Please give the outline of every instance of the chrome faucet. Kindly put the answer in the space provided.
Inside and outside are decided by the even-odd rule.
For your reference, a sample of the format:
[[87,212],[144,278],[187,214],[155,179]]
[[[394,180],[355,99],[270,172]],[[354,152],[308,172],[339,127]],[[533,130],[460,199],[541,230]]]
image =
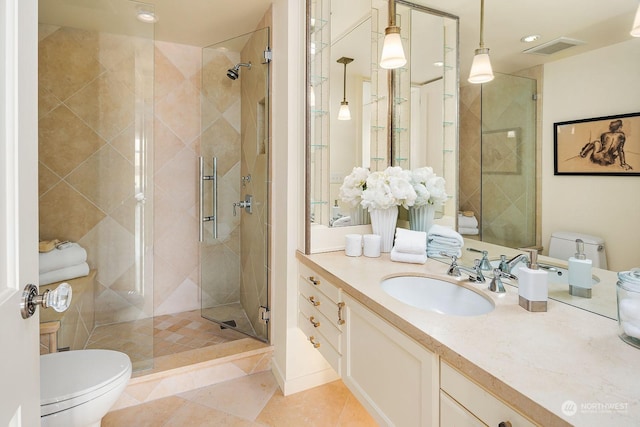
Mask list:
[[512,269],[520,262],[529,263],[529,259],[526,254],[519,254],[507,261],[505,255],[501,255],[501,260],[498,268],[501,271],[511,274]]
[[499,268],[494,268],[493,273],[493,277],[491,281],[488,289],[493,292],[500,293],[505,293],[506,291],[503,284],[501,278],[505,277],[512,280],[517,280],[517,277],[509,273],[503,271]]
[[452,261],[447,271],[447,275],[455,277],[461,277],[463,271],[469,275],[469,281],[477,283],[484,283],[486,280],[482,273],[481,264],[481,260],[477,259],[475,260],[475,264],[473,268],[470,268],[465,266],[461,266],[457,264],[457,256],[453,255],[450,255],[445,252],[441,252],[440,255],[446,257],[450,258]]

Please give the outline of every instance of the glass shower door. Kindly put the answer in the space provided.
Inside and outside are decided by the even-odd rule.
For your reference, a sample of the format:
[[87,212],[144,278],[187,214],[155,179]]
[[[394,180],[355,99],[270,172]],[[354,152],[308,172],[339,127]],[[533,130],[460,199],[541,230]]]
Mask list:
[[233,329],[263,341],[268,341],[268,285],[267,254],[269,134],[269,27],[203,48],[202,56],[202,138],[200,144],[200,241],[200,258],[201,316],[220,324],[224,328]]
[[527,247],[536,245],[536,98],[536,83],[534,79],[510,75],[497,74],[495,80],[488,84],[482,85],[482,110],[481,169],[482,173],[481,208],[481,235],[483,241],[509,247]]

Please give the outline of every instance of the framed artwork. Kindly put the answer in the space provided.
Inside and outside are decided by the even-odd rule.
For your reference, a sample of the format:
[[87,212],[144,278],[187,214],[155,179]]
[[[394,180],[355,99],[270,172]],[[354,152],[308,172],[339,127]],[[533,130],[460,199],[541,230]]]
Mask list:
[[521,162],[520,157],[520,150],[521,128],[511,128],[501,130],[485,131],[482,135],[482,169],[483,173],[496,174],[519,174]]
[[640,176],[640,112],[626,114],[554,123],[554,175],[609,175]]

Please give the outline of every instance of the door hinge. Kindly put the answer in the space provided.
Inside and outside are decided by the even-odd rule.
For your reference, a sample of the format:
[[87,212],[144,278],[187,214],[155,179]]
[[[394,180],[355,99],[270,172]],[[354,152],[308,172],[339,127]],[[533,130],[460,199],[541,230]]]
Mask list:
[[263,52],[264,61],[263,64],[266,64],[271,62],[272,60],[272,52],[270,48],[268,46]]
[[259,309],[259,321],[264,324],[268,323],[270,319],[270,312],[269,308],[264,306],[260,306]]
[[533,101],[537,101],[538,99],[538,94],[532,94],[532,99]]

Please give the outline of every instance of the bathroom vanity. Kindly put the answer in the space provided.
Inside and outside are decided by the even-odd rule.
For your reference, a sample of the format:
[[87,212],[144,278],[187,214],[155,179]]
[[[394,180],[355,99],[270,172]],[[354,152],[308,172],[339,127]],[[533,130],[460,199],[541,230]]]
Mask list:
[[506,294],[496,294],[487,290],[487,284],[464,284],[489,298],[495,306],[491,313],[475,316],[455,316],[414,308],[395,299],[382,290],[381,283],[386,278],[402,275],[428,276],[448,281],[456,281],[446,275],[447,264],[429,259],[425,265],[391,262],[387,253],[380,258],[348,257],[341,251],[307,255],[299,254],[299,327],[306,335],[310,346],[315,346],[361,402],[381,425],[553,426],[558,425],[598,426],[606,425],[631,426],[640,423],[640,384],[628,368],[640,364],[640,352],[617,338],[617,321],[550,299],[546,313],[531,313],[519,307],[517,288],[508,285]]

